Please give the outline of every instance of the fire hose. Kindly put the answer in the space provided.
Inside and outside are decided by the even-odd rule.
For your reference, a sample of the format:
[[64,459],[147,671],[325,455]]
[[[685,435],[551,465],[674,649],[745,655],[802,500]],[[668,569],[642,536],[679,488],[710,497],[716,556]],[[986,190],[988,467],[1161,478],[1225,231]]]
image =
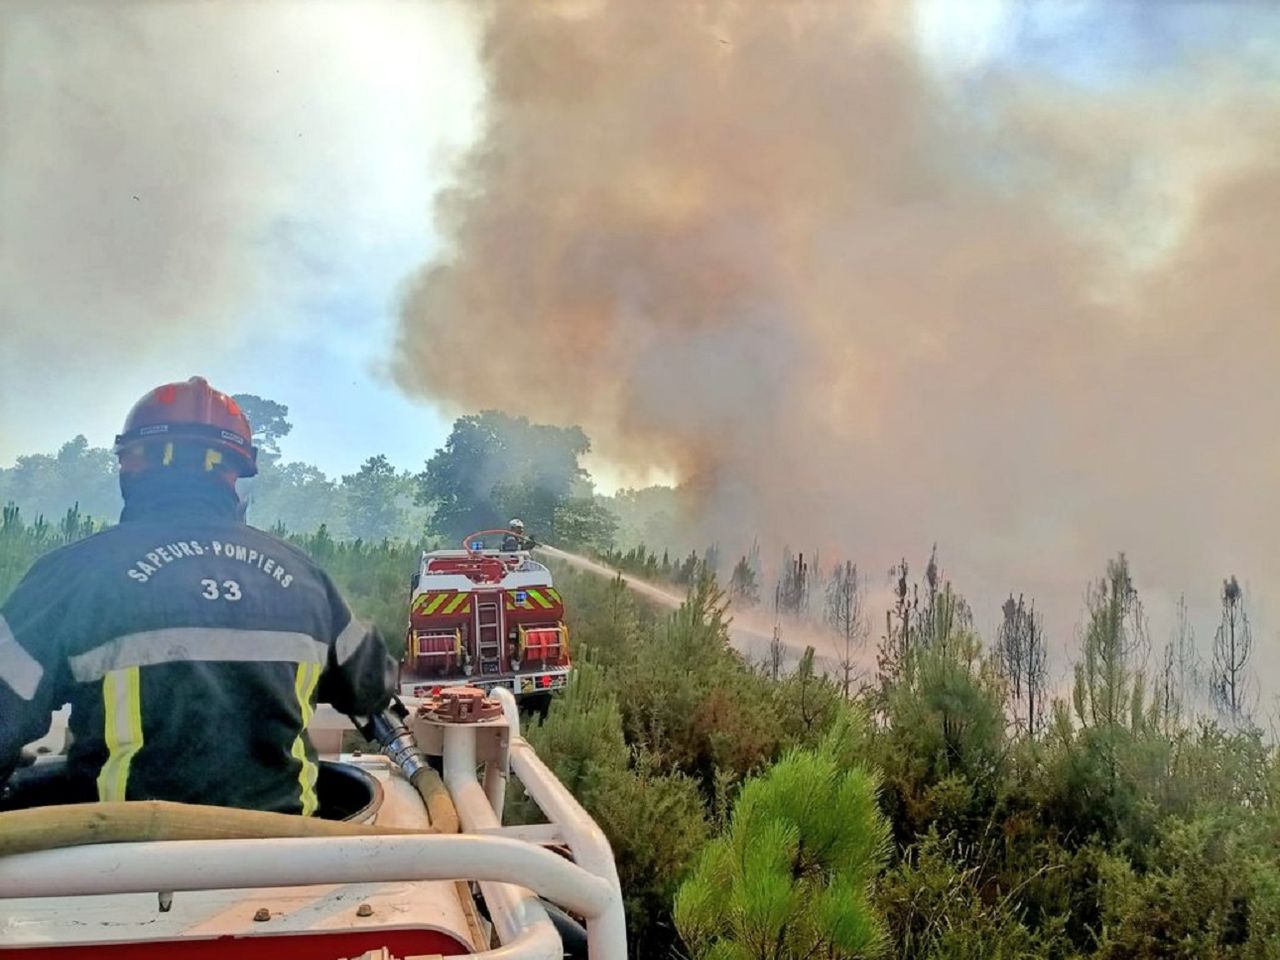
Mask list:
[[449,834],[460,832],[460,822],[456,808],[438,772],[431,767],[404,721],[408,711],[397,697],[384,711],[367,718],[359,717],[352,718],[361,734],[367,740],[380,744],[384,752],[402,771],[419,794],[426,808],[433,832]]

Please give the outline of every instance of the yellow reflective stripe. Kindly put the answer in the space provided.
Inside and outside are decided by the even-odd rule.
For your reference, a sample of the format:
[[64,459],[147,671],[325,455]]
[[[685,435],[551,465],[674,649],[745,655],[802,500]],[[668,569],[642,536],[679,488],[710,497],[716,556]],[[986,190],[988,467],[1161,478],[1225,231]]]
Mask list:
[[424,611],[427,615],[433,613],[447,598],[450,595],[446,593],[442,593],[434,596],[427,605]]
[[553,605],[538,591],[530,588],[527,592],[529,597],[530,597],[539,605],[544,609],[550,609]]
[[142,746],[143,738],[141,715],[139,666],[134,666],[109,672],[103,678],[104,737],[108,750],[108,757],[97,777],[98,796],[101,801],[124,801],[126,797],[129,772],[132,758]]
[[561,598],[558,592],[553,588],[548,588],[546,591],[547,595],[552,598],[552,600],[559,604],[561,602]]
[[471,608],[470,599],[468,598],[461,609],[458,612],[462,614],[468,614],[471,612]]
[[302,816],[311,816],[318,806],[316,787],[318,772],[317,764],[309,758],[306,749],[305,732],[314,711],[313,696],[321,671],[321,665],[312,663],[298,663],[295,679],[295,689],[301,713],[301,728],[292,746],[291,756],[300,762],[299,779]]
[[467,598],[467,594],[459,593],[446,605],[442,612],[445,614],[452,614]]

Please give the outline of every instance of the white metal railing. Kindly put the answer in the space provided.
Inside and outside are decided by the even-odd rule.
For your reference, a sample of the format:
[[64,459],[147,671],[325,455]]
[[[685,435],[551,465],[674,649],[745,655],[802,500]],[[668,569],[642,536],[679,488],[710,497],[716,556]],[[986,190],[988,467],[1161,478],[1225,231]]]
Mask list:
[[599,827],[541,760],[524,738],[513,738],[511,746],[511,768],[530,796],[547,817],[560,828],[576,864],[594,876],[606,880],[606,887],[618,899],[609,903],[597,914],[587,917],[588,948],[592,957],[626,957],[626,932],[619,880],[610,846]]
[[606,914],[613,899],[607,881],[537,845],[495,836],[427,834],[259,839],[191,840],[110,843],[17,854],[0,859],[0,899],[8,899],[224,889],[432,880],[476,880],[520,884],[568,910],[589,918]]
[[452,571],[433,571],[428,569],[431,559],[464,559],[473,556],[466,551],[437,551],[430,554],[423,553],[418,572],[418,582],[411,592],[414,597],[422,593],[449,590],[464,593],[487,589],[498,588],[511,590],[527,587],[551,586],[552,582],[549,568],[544,564],[532,559],[526,551],[484,551],[482,556],[502,561],[506,569],[502,580],[491,583],[478,584],[466,575]]
[[[465,833],[308,838],[167,841],[100,844],[0,857],[0,900],[177,891],[440,880],[478,882],[502,947],[473,956],[487,960],[560,960],[561,940],[539,897],[585,918],[590,960],[626,960],[626,939],[622,897],[612,853],[604,833],[522,737],[516,702],[510,691],[498,687],[489,694],[502,705],[503,718],[485,723],[419,722],[419,739],[444,755],[444,777]],[[513,772],[550,823],[533,829],[501,826],[506,783]],[[542,845],[561,838],[574,857],[572,863]],[[476,774],[483,761],[483,782]]]
[[[484,786],[477,778],[476,734],[485,728],[466,724],[443,725],[444,778],[465,831],[488,831],[501,827],[501,798],[509,764],[531,798],[566,841],[577,866],[604,884],[611,897],[599,912],[581,914],[586,918],[588,950],[593,960],[623,960],[626,955],[625,919],[619,882],[610,846],[602,831],[520,735],[519,717],[513,694],[498,687],[491,694],[502,706],[510,741],[503,761],[486,761]],[[539,920],[546,915],[529,890],[481,884],[502,941],[515,936],[521,917],[531,915]]]

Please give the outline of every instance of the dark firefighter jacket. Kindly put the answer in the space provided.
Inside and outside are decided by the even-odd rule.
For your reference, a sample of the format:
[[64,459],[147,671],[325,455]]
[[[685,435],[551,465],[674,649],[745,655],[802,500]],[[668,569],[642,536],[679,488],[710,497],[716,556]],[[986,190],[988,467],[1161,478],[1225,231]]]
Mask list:
[[127,511],[120,525],[52,553],[38,561],[0,610],[0,784],[17,762],[22,746],[47,732],[52,709],[71,703],[69,767],[88,794],[75,799],[161,799],[311,815],[316,806],[316,754],[304,730],[319,700],[346,714],[366,715],[385,707],[393,690],[395,665],[377,633],[355,618],[329,578],[298,550],[237,520],[233,504],[190,501],[153,511]]

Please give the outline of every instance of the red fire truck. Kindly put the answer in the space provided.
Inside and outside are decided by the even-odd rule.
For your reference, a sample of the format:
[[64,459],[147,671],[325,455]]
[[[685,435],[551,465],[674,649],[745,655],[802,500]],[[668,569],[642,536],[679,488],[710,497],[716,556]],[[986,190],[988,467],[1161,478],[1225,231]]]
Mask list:
[[408,696],[432,696],[447,686],[466,685],[488,690],[501,686],[520,697],[546,694],[565,685],[571,666],[569,640],[561,597],[554,587],[549,569],[522,550],[487,549],[486,538],[499,540],[508,531],[486,530],[465,537],[462,549],[425,552],[411,584],[410,617],[400,675],[401,694]]

